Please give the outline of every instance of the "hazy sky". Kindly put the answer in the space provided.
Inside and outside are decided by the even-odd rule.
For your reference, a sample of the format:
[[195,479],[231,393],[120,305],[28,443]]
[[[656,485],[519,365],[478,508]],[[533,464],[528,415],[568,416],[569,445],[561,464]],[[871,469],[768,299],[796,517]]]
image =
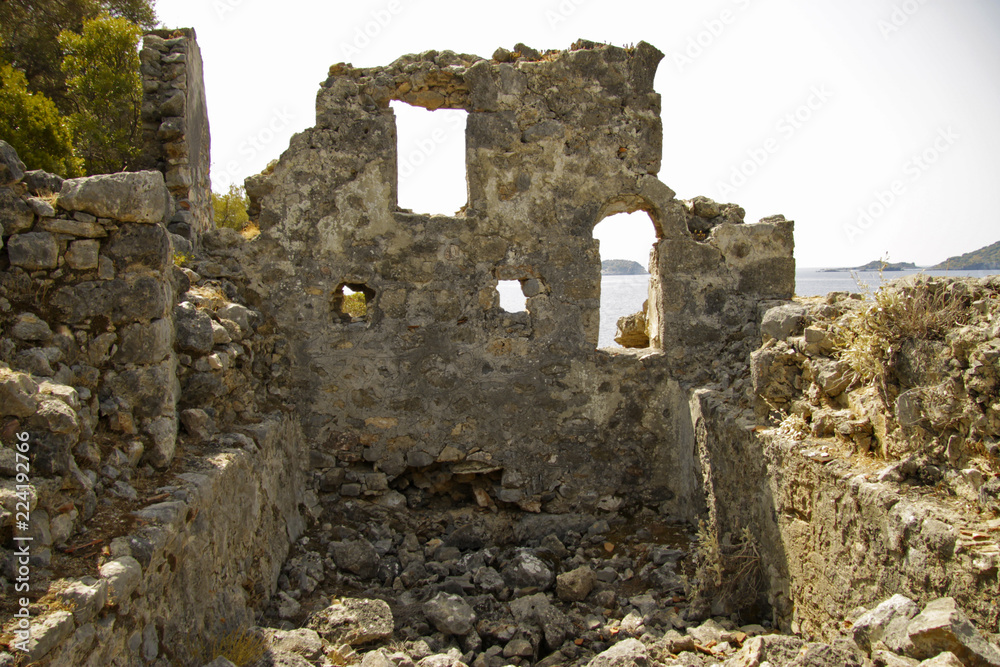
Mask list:
[[[156,9],[165,27],[195,27],[204,59],[213,151],[213,184],[216,190],[261,170],[287,148],[289,136],[314,124],[315,95],[331,64],[386,65],[403,54],[446,49],[489,57],[497,47],[523,42],[537,49],[566,48],[578,38],[621,45],[647,41],[665,53],[654,84],[662,99],[664,150],[660,178],[683,198],[703,195],[744,206],[749,222],[778,212],[796,221],[796,254],[799,267],[861,264],[889,253],[890,260],[931,264],[1000,240],[1000,3],[995,0],[672,0],[513,0],[484,4],[455,0],[384,0],[324,3],[301,0],[157,0]],[[411,130],[400,114],[401,142],[408,131],[431,150],[400,146],[401,205],[422,212],[454,212],[464,201],[462,120],[420,110],[405,115],[429,116],[431,125]],[[615,228],[602,237],[602,256],[646,260],[652,238],[651,223],[640,213],[635,226],[614,220],[602,226]],[[450,157],[459,165],[439,168],[431,161]]]

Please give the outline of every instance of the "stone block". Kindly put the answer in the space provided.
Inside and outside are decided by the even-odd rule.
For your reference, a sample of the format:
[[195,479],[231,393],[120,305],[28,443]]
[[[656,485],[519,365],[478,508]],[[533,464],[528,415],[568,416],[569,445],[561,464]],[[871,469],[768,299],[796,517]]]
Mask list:
[[311,615],[306,624],[307,628],[315,630],[323,639],[332,644],[344,643],[355,646],[391,637],[393,630],[393,616],[387,603],[377,599],[357,599],[347,598]]
[[99,316],[109,316],[116,325],[164,317],[170,298],[170,285],[157,275],[133,275],[124,278],[102,281],[91,281],[61,287],[55,291],[50,300],[50,304],[65,322],[73,324]]
[[142,575],[142,567],[136,559],[130,556],[124,556],[110,561],[99,567],[100,577],[108,582],[108,600],[110,604],[119,605],[128,600],[141,581]]
[[95,240],[80,240],[71,242],[65,255],[66,263],[71,269],[78,270],[90,270],[98,268],[99,264],[99,259],[100,243]]
[[102,238],[107,236],[107,232],[103,226],[94,221],[84,221],[50,217],[46,217],[41,220],[39,227],[45,231],[55,234],[62,234],[86,238]]
[[159,225],[148,225],[128,224],[120,227],[112,236],[106,250],[107,255],[114,261],[116,269],[120,272],[141,270],[143,269],[155,272],[164,272],[172,261],[169,234],[165,228]]
[[35,314],[26,312],[19,315],[14,325],[11,329],[11,334],[15,339],[23,341],[46,342],[52,339],[52,333],[51,329],[47,323]]
[[48,197],[59,193],[61,189],[64,179],[60,176],[40,170],[26,171],[23,181],[28,188],[29,192],[37,197]]
[[907,627],[907,633],[913,646],[913,657],[924,659],[932,658],[946,651],[953,652],[966,667],[1000,667],[1000,650],[988,643],[958,607],[954,599],[949,597],[934,600],[926,605],[921,613],[912,619]]
[[142,171],[138,172],[125,172],[64,180],[58,199],[58,207],[71,211],[85,211],[99,217],[109,218],[124,222],[159,223],[172,211],[173,205],[160,171]]
[[0,416],[26,417],[34,414],[37,407],[38,401],[36,394],[38,390],[38,385],[29,375],[16,372],[6,368],[0,368]]
[[25,164],[20,160],[15,149],[5,141],[0,140],[0,185],[9,185],[20,182],[24,175]]
[[761,334],[780,340],[796,334],[801,330],[807,311],[805,307],[799,304],[788,304],[769,309],[765,314],[761,322]]
[[188,302],[184,302],[174,308],[174,316],[176,335],[176,343],[179,350],[196,354],[206,354],[211,351],[214,344],[214,336],[211,317]]
[[30,229],[34,223],[35,216],[28,204],[9,188],[0,188],[0,235],[7,236],[24,232]]
[[20,267],[30,271],[56,268],[58,264],[59,252],[58,244],[52,234],[43,231],[12,235],[6,244],[11,265]]
[[172,349],[174,328],[169,318],[160,318],[147,323],[139,323],[127,326],[121,330],[119,348],[114,358],[115,362],[121,364],[138,364],[145,365],[157,363],[165,359]]

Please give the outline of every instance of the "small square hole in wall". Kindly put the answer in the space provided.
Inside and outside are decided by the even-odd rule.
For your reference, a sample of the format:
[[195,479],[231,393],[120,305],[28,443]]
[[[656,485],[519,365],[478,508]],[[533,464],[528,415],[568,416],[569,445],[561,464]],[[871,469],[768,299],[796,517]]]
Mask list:
[[370,314],[370,307],[375,295],[374,291],[363,284],[357,283],[341,283],[334,292],[331,299],[331,309],[343,321],[351,322],[368,321]]
[[523,312],[527,311],[527,299],[524,295],[520,281],[516,280],[499,280],[497,286],[497,291],[500,297],[500,307],[507,312],[514,313]]

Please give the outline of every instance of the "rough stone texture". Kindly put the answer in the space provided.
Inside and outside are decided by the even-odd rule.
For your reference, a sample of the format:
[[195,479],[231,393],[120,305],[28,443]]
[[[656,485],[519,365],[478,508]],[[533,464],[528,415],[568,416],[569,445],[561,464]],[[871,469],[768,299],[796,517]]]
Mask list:
[[638,639],[628,639],[618,643],[592,659],[586,666],[590,667],[647,667],[649,663],[646,648]]
[[[569,50],[513,63],[448,52],[406,56],[387,67],[364,69],[335,65],[317,97],[317,125],[295,136],[272,170],[247,180],[252,215],[263,232],[243,253],[254,303],[273,316],[288,345],[298,388],[294,397],[318,456],[338,456],[342,467],[364,474],[358,457],[368,450],[388,483],[431,463],[447,448],[478,459],[441,462],[446,474],[479,476],[477,503],[509,503],[530,511],[592,510],[599,501],[661,504],[670,516],[694,518],[703,504],[690,447],[684,443],[691,426],[678,375],[697,373],[721,354],[748,354],[760,300],[790,298],[793,291],[792,222],[778,220],[749,225],[723,221],[699,239],[686,226],[687,209],[657,177],[662,143],[659,96],[651,85],[661,53],[645,42],[628,49],[581,42]],[[397,209],[397,151],[393,99],[429,108],[465,109],[469,201],[456,216],[430,216]],[[658,238],[652,252],[648,322],[650,345],[642,354],[597,350],[601,265],[593,227],[608,215],[641,210],[648,212]],[[525,313],[504,313],[495,288],[499,280],[518,280],[530,288]],[[367,315],[356,319],[342,312],[344,286],[366,294]],[[378,493],[345,478],[343,493]],[[723,332],[746,329],[750,335],[729,336]]]
[[24,176],[25,165],[19,158],[13,147],[5,141],[0,140],[0,186],[7,186],[21,181]]
[[788,304],[768,309],[761,321],[761,333],[775,339],[782,340],[798,332],[802,327],[806,312],[806,308],[799,304]]
[[139,163],[145,168],[161,171],[177,208],[171,222],[185,226],[196,238],[214,226],[211,199],[210,164],[210,137],[201,53],[194,28],[183,28],[179,30],[156,30],[146,35],[140,55],[144,94],[142,113],[144,151]]
[[913,657],[926,659],[931,658],[943,651],[949,651],[961,660],[962,664],[972,667],[1000,667],[1000,650],[988,643],[971,624],[967,618],[957,606],[954,598],[946,597],[929,602],[917,616],[911,620],[907,628],[907,633],[912,644]]
[[617,331],[614,339],[616,343],[626,348],[646,348],[649,344],[649,337],[646,329],[647,325],[644,311],[635,314],[620,318],[617,323]]
[[162,173],[151,171],[117,173],[70,179],[63,182],[58,199],[58,207],[68,211],[84,211],[98,217],[110,218],[127,222],[150,223],[160,223],[173,207],[163,181]]
[[891,623],[900,617],[904,618],[908,621],[919,612],[919,607],[910,599],[902,595],[896,594],[856,620],[852,626],[852,634],[855,641],[863,650],[870,651],[872,645],[880,640]]
[[424,613],[428,619],[439,631],[448,635],[466,636],[473,628],[477,617],[474,611],[460,596],[442,592],[424,604],[423,609]]
[[307,627],[314,630],[326,640],[334,644],[344,643],[354,646],[388,638],[393,632],[393,617],[388,605],[384,601],[363,599],[344,599],[312,615],[307,622]]
[[556,592],[559,599],[565,602],[583,601],[589,595],[596,582],[596,576],[591,568],[583,566],[558,575],[556,579]]
[[54,235],[44,232],[30,232],[30,233],[12,235],[7,241],[7,251],[11,264],[30,271],[57,268],[59,256],[59,248]]

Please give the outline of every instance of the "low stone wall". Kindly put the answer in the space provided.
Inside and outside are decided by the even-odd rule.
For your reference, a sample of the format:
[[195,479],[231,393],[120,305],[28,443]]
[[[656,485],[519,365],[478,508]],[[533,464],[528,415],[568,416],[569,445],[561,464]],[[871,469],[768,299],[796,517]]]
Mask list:
[[162,494],[167,497],[134,513],[137,530],[127,537],[115,539],[97,580],[85,579],[54,595],[75,610],[52,612],[34,620],[33,638],[29,644],[29,657],[43,665],[89,666],[153,664],[201,664],[201,651],[228,630],[253,624],[253,608],[274,593],[276,580],[291,543],[297,539],[304,525],[298,511],[303,453],[301,435],[293,420],[277,418],[253,427],[243,449],[207,451]]
[[[990,630],[999,627],[1000,611],[995,603],[998,581],[997,558],[993,552],[1000,521],[987,522],[976,514],[963,511],[961,503],[947,503],[926,495],[907,494],[894,483],[876,481],[876,476],[775,431],[760,432],[749,409],[741,413],[731,411],[719,393],[703,390],[693,395],[692,410],[709,508],[710,527],[723,544],[740,541],[744,528],[749,528],[760,550],[767,599],[780,629],[830,641],[843,632],[853,609],[870,607],[899,592],[922,604],[943,596],[953,597],[978,626]],[[720,602],[717,613],[730,612]]]

